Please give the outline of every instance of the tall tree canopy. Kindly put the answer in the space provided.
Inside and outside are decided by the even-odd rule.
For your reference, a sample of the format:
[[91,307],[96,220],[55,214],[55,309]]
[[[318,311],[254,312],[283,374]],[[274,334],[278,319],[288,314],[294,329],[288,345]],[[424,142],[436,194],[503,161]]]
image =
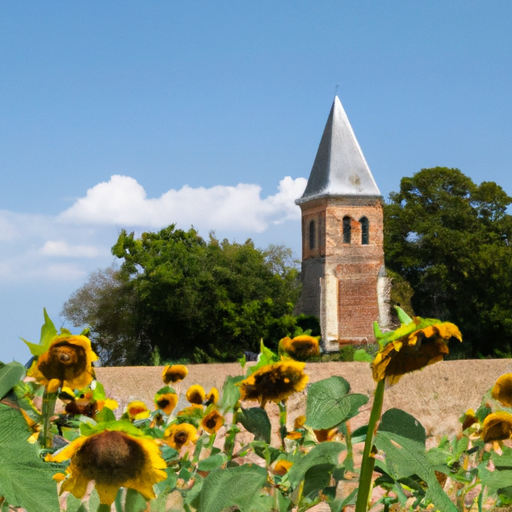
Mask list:
[[92,338],[100,353],[104,364],[141,364],[148,361],[157,347],[163,360],[175,360],[181,358],[204,360],[211,356],[219,359],[232,360],[247,350],[258,352],[260,339],[275,343],[293,327],[291,312],[300,292],[298,272],[290,250],[281,246],[271,246],[265,250],[257,249],[250,240],[242,244],[219,241],[213,236],[206,242],[193,228],[188,231],[178,230],[172,225],[156,233],[143,233],[139,239],[123,230],[111,252],[123,261],[119,270],[112,269],[96,272],[83,287],[76,291],[64,305],[63,315],[75,325],[90,325]]
[[484,182],[479,186],[457,169],[437,168],[420,170],[413,177],[401,179],[400,192],[390,194],[390,202],[385,207],[385,249],[386,265],[408,280],[415,292],[411,302],[418,315],[446,319],[459,325],[464,337],[462,348],[469,355],[498,355],[502,352],[512,352],[512,217],[505,212],[512,199],[495,182]]

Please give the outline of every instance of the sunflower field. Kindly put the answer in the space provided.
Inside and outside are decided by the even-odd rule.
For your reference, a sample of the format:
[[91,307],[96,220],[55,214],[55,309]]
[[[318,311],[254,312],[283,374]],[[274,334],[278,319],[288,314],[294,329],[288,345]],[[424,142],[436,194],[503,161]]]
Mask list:
[[[169,512],[271,511],[275,512],[330,511],[469,511],[512,510],[512,374],[501,375],[477,409],[462,413],[459,433],[452,438],[445,437],[427,450],[425,429],[418,420],[398,408],[381,413],[386,386],[397,385],[403,375],[442,360],[449,351],[448,343],[463,341],[459,329],[449,322],[408,316],[398,308],[401,325],[394,331],[382,332],[374,326],[380,349],[374,359],[357,350],[356,358],[369,361],[376,387],[372,397],[350,392],[350,384],[338,375],[310,384],[305,368],[308,358],[319,355],[319,339],[306,335],[280,340],[277,354],[262,345],[257,364],[241,363],[245,375],[227,378],[222,388],[206,390],[197,384],[185,385],[188,367],[176,364],[162,368],[162,388],[156,391],[151,409],[142,401],[131,401],[122,413],[95,376],[94,363],[97,358],[85,333],[76,336],[65,330],[58,332],[46,314],[39,344],[26,342],[34,356],[29,370],[19,363],[0,364],[0,512],[23,510],[30,512]],[[288,418],[287,399],[298,392],[305,392],[305,415]],[[353,430],[351,422],[368,402],[372,402],[369,423]],[[279,428],[273,428],[266,407],[272,401],[279,409]],[[181,394],[188,405],[179,408]]]

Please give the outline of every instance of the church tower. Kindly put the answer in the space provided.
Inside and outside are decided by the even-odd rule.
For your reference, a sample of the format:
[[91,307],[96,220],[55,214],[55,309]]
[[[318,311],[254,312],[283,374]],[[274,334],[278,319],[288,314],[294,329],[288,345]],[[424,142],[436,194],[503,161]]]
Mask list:
[[388,323],[383,244],[383,216],[382,197],[364,157],[340,101],[336,95],[327,121],[305,191],[302,197],[296,200],[302,211],[302,274],[303,288],[299,308],[301,312],[319,317],[321,326],[324,349],[328,351],[339,351],[340,344],[362,344],[375,341],[373,334],[373,322],[378,320],[382,327]]

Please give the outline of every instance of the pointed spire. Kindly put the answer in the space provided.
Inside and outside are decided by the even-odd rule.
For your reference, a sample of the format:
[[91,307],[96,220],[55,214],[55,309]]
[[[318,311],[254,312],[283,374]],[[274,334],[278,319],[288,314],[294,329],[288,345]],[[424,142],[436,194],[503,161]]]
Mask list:
[[305,191],[302,197],[295,202],[300,203],[319,197],[360,196],[380,197],[381,194],[370,171],[339,98],[336,95],[320,142],[320,143]]

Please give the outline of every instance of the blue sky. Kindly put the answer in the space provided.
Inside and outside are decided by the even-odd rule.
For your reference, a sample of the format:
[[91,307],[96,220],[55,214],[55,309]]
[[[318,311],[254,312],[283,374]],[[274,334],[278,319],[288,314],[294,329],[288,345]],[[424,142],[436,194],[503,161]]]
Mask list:
[[496,181],[512,196],[511,160],[512,76],[512,4],[508,1],[307,1],[295,0],[246,2],[98,1],[0,2],[0,317],[2,329],[0,360],[27,360],[29,355],[18,336],[37,342],[44,306],[59,327],[62,304],[93,270],[112,264],[110,250],[120,230],[157,230],[173,222],[186,229],[192,224],[206,237],[209,231],[242,242],[251,237],[259,247],[282,242],[300,253],[300,219],[292,200],[301,194],[310,171],[336,88],[383,197],[399,188],[400,179],[428,166],[458,167],[476,182]]

